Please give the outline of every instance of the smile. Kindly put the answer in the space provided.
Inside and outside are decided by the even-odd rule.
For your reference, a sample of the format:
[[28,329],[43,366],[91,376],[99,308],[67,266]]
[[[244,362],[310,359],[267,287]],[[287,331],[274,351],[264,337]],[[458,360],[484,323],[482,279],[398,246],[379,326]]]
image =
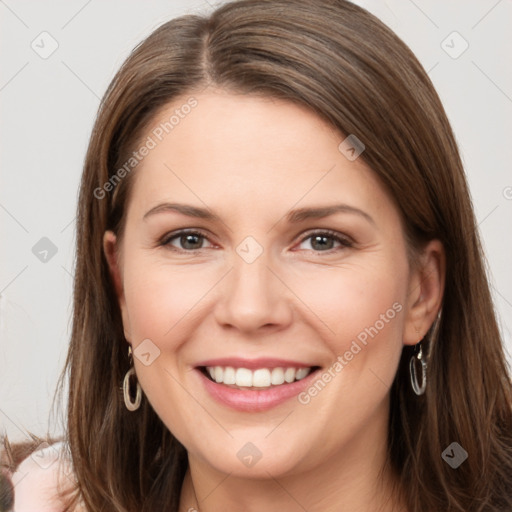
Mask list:
[[282,404],[298,395],[310,386],[320,370],[320,366],[300,367],[301,368],[290,367],[256,368],[252,370],[244,367],[224,366],[201,366],[195,368],[204,390],[217,403],[235,410],[243,412],[262,412]]

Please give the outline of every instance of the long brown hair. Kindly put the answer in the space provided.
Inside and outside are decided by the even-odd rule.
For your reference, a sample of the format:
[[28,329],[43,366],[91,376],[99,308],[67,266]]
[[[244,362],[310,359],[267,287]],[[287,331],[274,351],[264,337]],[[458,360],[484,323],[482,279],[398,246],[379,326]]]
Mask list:
[[[409,48],[386,26],[367,11],[345,0],[243,0],[223,4],[208,16],[186,15],[165,23],[134,49],[111,83],[102,100],[86,156],[77,211],[77,237],[72,334],[66,364],[60,380],[61,391],[65,375],[69,377],[67,432],[81,497],[90,511],[113,510],[128,512],[178,510],[180,491],[187,464],[187,452],[144,399],[138,412],[127,412],[120,387],[129,364],[120,313],[102,246],[103,232],[111,228],[121,239],[136,166],[120,180],[114,176],[132,154],[159,110],[179,97],[185,98],[209,86],[244,94],[256,94],[290,101],[307,107],[344,134],[355,134],[366,146],[361,157],[387,187],[402,216],[411,255],[418,251],[424,241],[438,238],[446,250],[446,277],[442,313],[424,339],[429,361],[426,393],[418,398],[410,388],[408,366],[412,348],[406,346],[392,387],[389,432],[389,461],[399,477],[401,491],[410,512],[455,511],[512,511],[512,387],[488,284],[484,259],[461,159],[447,116],[428,76]],[[440,455],[454,441],[467,451],[468,459],[456,470],[449,466]]]

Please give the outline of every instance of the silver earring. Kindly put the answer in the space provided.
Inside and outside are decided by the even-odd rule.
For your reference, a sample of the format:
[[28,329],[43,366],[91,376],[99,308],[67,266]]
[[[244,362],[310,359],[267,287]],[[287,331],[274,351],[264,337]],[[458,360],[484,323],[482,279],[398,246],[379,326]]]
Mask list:
[[[427,364],[422,351],[421,340],[416,346],[414,355],[411,357],[409,367],[410,371],[411,381],[412,388],[416,395],[421,395],[425,392],[426,386],[426,376]],[[416,361],[420,361],[422,370],[421,386],[419,385],[417,376],[416,367]]]
[[[142,395],[141,390],[140,383],[136,379],[136,394],[135,399],[133,402],[130,392],[130,380],[132,376],[136,376],[134,366],[132,365],[125,375],[123,383],[123,390],[124,400],[126,408],[130,411],[135,411],[140,407]],[[130,357],[131,363],[132,361],[131,353],[132,354],[131,346],[129,346],[128,353]]]

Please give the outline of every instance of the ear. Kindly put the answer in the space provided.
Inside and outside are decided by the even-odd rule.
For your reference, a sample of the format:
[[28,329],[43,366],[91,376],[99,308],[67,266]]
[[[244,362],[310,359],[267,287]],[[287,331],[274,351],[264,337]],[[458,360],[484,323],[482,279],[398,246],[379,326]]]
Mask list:
[[404,345],[415,345],[421,340],[434,322],[442,304],[445,284],[446,261],[444,248],[440,240],[431,240],[422,251],[418,264],[411,270],[409,282],[403,341]]
[[129,327],[129,320],[125,300],[121,266],[120,261],[120,248],[118,245],[117,236],[112,231],[108,230],[104,232],[103,241],[103,250],[109,267],[109,271],[114,285],[116,294],[121,312],[124,329],[125,337],[130,342]]

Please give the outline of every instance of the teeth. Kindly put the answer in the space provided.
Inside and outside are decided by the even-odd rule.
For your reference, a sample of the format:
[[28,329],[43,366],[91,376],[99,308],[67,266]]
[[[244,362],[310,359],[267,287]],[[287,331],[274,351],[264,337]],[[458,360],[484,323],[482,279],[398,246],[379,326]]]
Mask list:
[[310,370],[309,368],[300,368],[298,369],[297,369],[295,378],[298,380],[300,380],[307,376],[309,374]]
[[311,372],[311,368],[276,368],[270,369],[264,368],[258,369],[253,371],[245,368],[239,368],[215,366],[206,368],[207,372],[215,382],[240,387],[256,387],[261,388],[289,383],[305,378]]
[[233,367],[226,367],[223,372],[222,382],[225,384],[232,385],[236,384],[236,373]]
[[271,379],[271,384],[274,385],[280,385],[284,383],[285,381],[283,368],[276,368],[272,370]]
[[295,377],[295,369],[293,368],[287,368],[284,372],[284,378],[287,383],[290,383],[294,381]]

